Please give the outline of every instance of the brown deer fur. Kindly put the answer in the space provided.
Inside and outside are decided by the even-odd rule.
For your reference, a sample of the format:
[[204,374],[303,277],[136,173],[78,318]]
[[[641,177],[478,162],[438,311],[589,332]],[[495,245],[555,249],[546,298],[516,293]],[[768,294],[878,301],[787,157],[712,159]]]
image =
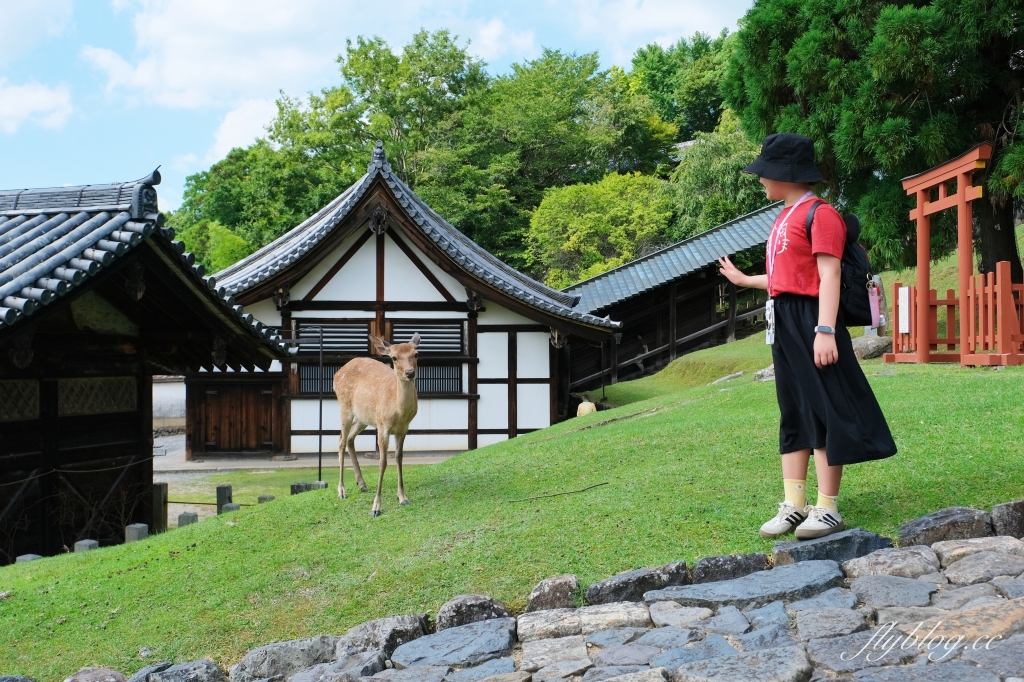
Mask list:
[[339,446],[339,477],[338,496],[344,500],[346,493],[343,482],[345,451],[349,452],[357,484],[362,492],[366,492],[367,488],[355,452],[355,437],[372,424],[376,430],[379,465],[379,479],[372,509],[373,517],[381,514],[381,495],[390,435],[395,436],[398,477],[398,498],[401,505],[409,504],[404,489],[402,464],[404,442],[411,421],[417,413],[418,407],[415,379],[418,366],[417,349],[420,339],[416,332],[410,342],[392,345],[376,336],[369,337],[378,353],[391,358],[393,367],[371,358],[355,358],[342,367],[334,376],[334,389],[339,402],[341,426]]

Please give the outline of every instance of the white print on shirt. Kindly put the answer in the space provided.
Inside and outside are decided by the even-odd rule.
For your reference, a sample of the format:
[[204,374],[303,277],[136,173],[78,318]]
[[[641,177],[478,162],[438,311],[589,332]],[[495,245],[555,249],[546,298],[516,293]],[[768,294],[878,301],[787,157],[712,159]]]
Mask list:
[[775,240],[775,248],[776,246],[775,254],[777,255],[786,251],[788,244],[787,227],[788,229],[788,221],[785,221],[779,226]]

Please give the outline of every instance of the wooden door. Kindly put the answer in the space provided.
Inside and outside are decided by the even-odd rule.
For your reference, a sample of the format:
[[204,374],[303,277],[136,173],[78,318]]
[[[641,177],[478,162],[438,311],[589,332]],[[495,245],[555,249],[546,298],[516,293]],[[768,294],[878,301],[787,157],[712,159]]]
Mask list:
[[274,418],[274,390],[271,384],[246,384],[242,385],[223,385],[211,386],[206,389],[205,412],[205,451],[210,452],[240,452],[269,451],[273,449]]

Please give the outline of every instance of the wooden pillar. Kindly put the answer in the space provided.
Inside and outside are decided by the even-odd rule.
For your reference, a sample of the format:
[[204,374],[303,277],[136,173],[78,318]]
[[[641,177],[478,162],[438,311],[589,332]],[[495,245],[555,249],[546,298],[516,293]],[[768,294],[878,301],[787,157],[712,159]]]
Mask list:
[[958,276],[960,317],[959,328],[961,365],[965,367],[965,356],[971,352],[968,346],[969,326],[974,314],[968,299],[968,282],[974,272],[973,257],[973,226],[972,205],[967,199],[968,189],[971,185],[971,175],[967,173],[959,173],[957,181],[958,200],[957,207],[958,235]]
[[548,343],[549,359],[549,425],[554,424],[558,421],[558,396],[560,383],[559,378],[559,358],[560,350],[555,347],[552,343]]
[[996,318],[997,329],[995,341],[998,347],[998,353],[1004,356],[1004,361],[998,364],[1010,365],[1014,363],[1009,354],[1016,354],[1017,345],[1013,340],[1013,334],[1020,334],[1020,327],[1018,321],[1011,277],[1011,267],[1009,261],[998,261],[996,265],[995,281],[996,297],[994,314]]
[[735,335],[736,327],[737,288],[734,283],[729,282],[728,287],[729,307],[727,327],[727,337],[726,342],[733,342],[737,339]]
[[508,331],[508,368],[507,372],[508,384],[508,437],[513,438],[517,436],[517,335],[515,331]]
[[[385,234],[383,229],[376,234],[376,301],[381,304],[385,299],[384,283],[385,269]],[[379,336],[387,341],[385,328],[384,319],[384,311],[382,307],[378,307],[376,314],[376,329]]]
[[472,451],[478,447],[478,412],[479,404],[478,393],[478,349],[477,312],[472,311],[468,314],[467,333],[467,342],[469,359],[468,370],[468,392],[471,396],[468,400],[468,431],[467,448]]
[[678,305],[677,296],[677,283],[671,282],[669,289],[669,313],[668,324],[669,346],[669,360],[670,362],[676,359],[677,353],[676,341],[678,337],[677,332],[677,309]]
[[930,218],[924,212],[925,205],[929,198],[929,190],[918,190],[917,195],[917,293],[917,318],[915,322],[915,339],[918,363],[928,363],[930,354],[929,324],[930,318],[929,292],[930,288]]
[[621,334],[617,333],[611,336],[610,345],[610,351],[611,375],[610,384],[616,384],[618,380],[618,347]]

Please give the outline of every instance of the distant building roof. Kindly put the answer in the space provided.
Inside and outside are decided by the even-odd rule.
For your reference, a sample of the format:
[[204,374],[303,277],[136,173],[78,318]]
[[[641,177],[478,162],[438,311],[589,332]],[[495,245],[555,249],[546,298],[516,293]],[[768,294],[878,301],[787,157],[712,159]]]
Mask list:
[[218,273],[218,277],[231,293],[240,294],[287,268],[313,249],[338,226],[378,178],[384,181],[416,226],[466,272],[525,304],[557,316],[592,326],[615,328],[619,323],[591,315],[574,307],[578,301],[577,296],[550,288],[513,269],[468,238],[429,207],[395,175],[386,159],[382,144],[378,142],[366,174],[329,204],[281,237],[250,256]]
[[95,277],[116,266],[147,239],[168,256],[179,259],[198,290],[239,324],[244,333],[263,341],[271,340],[272,332],[235,305],[224,288],[217,288],[215,278],[204,276],[203,266],[196,265],[194,254],[184,252],[184,243],[173,240],[173,230],[161,227],[163,219],[158,210],[155,186],[161,179],[158,170],[134,182],[70,187],[0,191],[0,334],[69,294],[90,286]]
[[776,202],[656,252],[566,288],[564,292],[581,297],[576,310],[594,313],[714,263],[722,256],[731,255],[755,247],[765,245],[772,225],[781,210],[782,202]]

